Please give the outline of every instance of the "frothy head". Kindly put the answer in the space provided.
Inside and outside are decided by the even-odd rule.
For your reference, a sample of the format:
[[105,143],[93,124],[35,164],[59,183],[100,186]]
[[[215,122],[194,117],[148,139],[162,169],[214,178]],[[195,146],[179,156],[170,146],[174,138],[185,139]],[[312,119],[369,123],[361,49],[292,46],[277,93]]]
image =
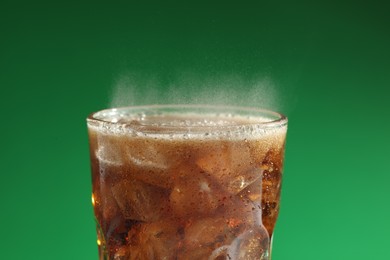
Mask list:
[[261,135],[265,135],[282,131],[285,132],[287,125],[287,118],[279,113],[266,110],[250,108],[219,106],[195,105],[155,105],[151,106],[125,107],[103,110],[93,114],[88,119],[89,127],[101,132],[107,132],[113,134],[141,135],[155,137],[178,137],[195,138],[199,137],[206,138],[257,138]]

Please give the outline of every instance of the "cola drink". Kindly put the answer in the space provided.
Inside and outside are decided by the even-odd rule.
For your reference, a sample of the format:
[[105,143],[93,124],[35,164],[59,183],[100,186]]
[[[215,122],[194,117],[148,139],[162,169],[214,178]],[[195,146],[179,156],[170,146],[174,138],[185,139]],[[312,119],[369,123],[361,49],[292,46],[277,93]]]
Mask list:
[[89,116],[87,120],[89,137],[92,174],[92,201],[96,223],[99,259],[270,259],[270,243],[279,210],[284,148],[288,120],[283,116],[274,112],[262,110],[231,107],[197,106],[150,106],[102,110]]

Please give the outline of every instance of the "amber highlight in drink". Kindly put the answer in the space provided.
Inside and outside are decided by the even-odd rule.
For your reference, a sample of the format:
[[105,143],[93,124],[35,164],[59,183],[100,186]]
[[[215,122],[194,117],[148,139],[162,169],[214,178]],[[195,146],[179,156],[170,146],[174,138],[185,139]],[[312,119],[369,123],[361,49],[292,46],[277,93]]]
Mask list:
[[279,211],[284,149],[287,126],[287,119],[278,113],[262,110],[245,108],[206,106],[149,106],[145,107],[132,107],[104,110],[93,114],[87,119],[89,135],[92,173],[92,198],[97,230],[97,240],[100,259],[126,260],[133,259],[270,259],[270,241]]

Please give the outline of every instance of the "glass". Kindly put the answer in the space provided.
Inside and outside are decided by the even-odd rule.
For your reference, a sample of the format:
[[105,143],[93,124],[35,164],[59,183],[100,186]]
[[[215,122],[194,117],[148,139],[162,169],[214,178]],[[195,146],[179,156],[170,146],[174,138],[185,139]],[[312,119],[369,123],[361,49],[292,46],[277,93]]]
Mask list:
[[189,105],[161,105],[157,106],[127,107],[103,110],[92,114],[87,118],[92,172],[92,199],[97,229],[97,241],[100,259],[270,259],[272,236],[279,209],[284,149],[288,118],[275,112],[259,109],[236,107]]

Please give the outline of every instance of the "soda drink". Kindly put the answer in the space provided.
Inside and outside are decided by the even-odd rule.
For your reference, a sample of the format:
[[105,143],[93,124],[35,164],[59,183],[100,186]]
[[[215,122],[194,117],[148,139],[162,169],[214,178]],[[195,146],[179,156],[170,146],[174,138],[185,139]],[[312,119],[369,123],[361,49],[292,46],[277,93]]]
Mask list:
[[186,105],[188,106],[160,106],[132,107],[103,110],[89,116],[87,120],[89,137],[92,174],[92,201],[96,223],[99,259],[127,260],[132,259],[270,259],[270,242],[279,210],[283,160],[287,122],[284,116],[270,111],[246,108]]

